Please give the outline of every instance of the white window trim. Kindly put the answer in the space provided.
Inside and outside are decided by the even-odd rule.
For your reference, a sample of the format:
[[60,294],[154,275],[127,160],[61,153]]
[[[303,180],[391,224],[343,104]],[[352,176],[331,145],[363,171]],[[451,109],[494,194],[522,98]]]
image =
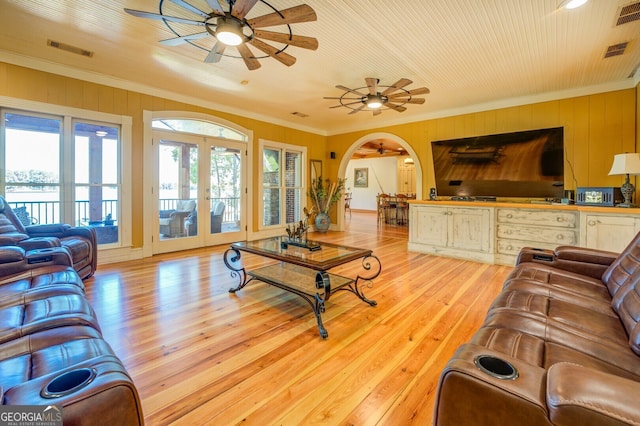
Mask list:
[[273,230],[285,230],[285,224],[271,225],[264,225],[264,202],[263,170],[264,166],[263,159],[265,148],[272,148],[290,151],[302,152],[301,167],[302,193],[302,201],[301,209],[306,206],[306,194],[308,189],[306,185],[307,167],[307,147],[303,146],[272,141],[263,139],[259,139],[259,145],[257,158],[259,158],[258,165],[258,180],[259,184],[258,211],[258,228],[260,231]]
[[[71,124],[72,119],[96,121],[119,125],[121,129],[121,149],[119,161],[121,180],[121,216],[119,220],[121,225],[120,234],[120,244],[115,249],[130,247],[132,238],[131,231],[132,216],[131,212],[132,204],[131,200],[132,196],[131,184],[132,180],[131,172],[132,132],[132,117],[88,110],[15,98],[0,96],[0,106],[4,108],[19,110],[25,113],[31,112],[40,114],[55,115],[63,117],[63,134],[65,138],[62,149],[71,150],[70,142],[72,137]],[[65,171],[72,174],[71,166]],[[108,248],[101,248],[101,251],[111,250]],[[63,155],[70,155],[67,151]]]
[[[253,176],[253,131],[226,119],[210,114],[187,111],[176,111],[172,110],[160,111],[143,110],[143,158],[156,164],[158,160],[153,148],[153,138],[154,130],[151,122],[156,119],[195,119],[223,125],[247,136],[246,141],[238,141],[234,139],[228,139],[232,141],[246,143],[247,148],[246,193],[246,215],[247,235],[253,235],[253,223],[250,214],[253,210],[252,180]],[[145,167],[143,173],[143,208],[148,212],[153,212],[157,205],[150,190],[153,186],[154,178],[154,167]],[[143,224],[143,246],[142,257],[149,257],[153,255],[152,239],[153,231],[153,221],[145,220]]]

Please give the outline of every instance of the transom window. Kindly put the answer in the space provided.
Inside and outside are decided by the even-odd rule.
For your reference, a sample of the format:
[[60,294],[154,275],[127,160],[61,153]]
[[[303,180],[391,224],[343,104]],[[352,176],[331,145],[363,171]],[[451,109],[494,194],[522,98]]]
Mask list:
[[231,128],[218,124],[200,120],[190,119],[154,119],[151,126],[155,129],[202,135],[241,141],[247,141],[247,136]]

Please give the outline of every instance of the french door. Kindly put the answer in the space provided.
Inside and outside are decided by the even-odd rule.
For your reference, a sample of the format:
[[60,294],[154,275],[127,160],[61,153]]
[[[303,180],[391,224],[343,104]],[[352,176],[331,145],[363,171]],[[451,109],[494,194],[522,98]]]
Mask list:
[[154,211],[153,252],[159,253],[227,243],[246,239],[246,143],[237,141],[154,130],[153,143],[156,161],[153,193],[155,200],[156,211]]

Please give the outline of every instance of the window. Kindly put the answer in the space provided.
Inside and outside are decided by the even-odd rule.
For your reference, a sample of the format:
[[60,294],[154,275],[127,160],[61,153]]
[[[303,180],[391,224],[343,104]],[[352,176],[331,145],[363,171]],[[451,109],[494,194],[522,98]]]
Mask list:
[[304,180],[304,168],[306,153],[306,148],[297,146],[261,141],[260,146],[262,157],[262,204],[261,208],[262,216],[261,226],[265,227],[274,226],[283,226],[290,223],[295,223],[302,219],[302,210],[305,193]]
[[119,169],[118,165],[119,151],[119,126],[108,126],[100,124],[74,120],[74,152],[75,164],[74,168],[75,176],[73,182],[75,189],[75,209],[74,220],[77,225],[95,226],[99,244],[115,243],[118,241],[117,225],[119,215],[118,203],[120,191]]
[[[28,222],[41,224],[62,223],[95,227],[99,244],[122,245],[122,220],[130,221],[130,213],[123,215],[123,175],[122,171],[123,125],[130,134],[130,120],[125,117],[61,107],[33,102],[0,98],[0,102],[11,104],[24,104],[33,110],[0,108],[0,159],[4,173],[0,174],[0,188],[11,208],[26,208]],[[131,234],[127,233],[127,244]]]
[[218,124],[200,120],[192,119],[154,119],[151,126],[155,129],[164,130],[201,135],[207,135],[227,139],[242,141],[247,141],[247,136],[231,128]]

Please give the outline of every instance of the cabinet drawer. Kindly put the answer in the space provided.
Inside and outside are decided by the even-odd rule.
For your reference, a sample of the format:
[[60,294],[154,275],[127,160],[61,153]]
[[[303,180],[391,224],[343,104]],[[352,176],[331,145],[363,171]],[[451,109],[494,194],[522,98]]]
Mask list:
[[507,223],[543,226],[565,228],[576,228],[577,222],[577,214],[573,212],[550,211],[540,210],[508,209],[499,209],[497,213],[497,219],[498,223]]
[[498,239],[497,244],[497,253],[502,254],[512,255],[516,255],[520,252],[523,247],[531,247],[547,249],[554,249],[559,245],[555,244],[543,243],[537,242],[533,245],[531,242],[515,240]]
[[577,236],[576,231],[565,229],[551,229],[539,227],[527,226],[521,226],[506,224],[498,224],[497,229],[497,238],[546,243],[558,245],[577,245]]

